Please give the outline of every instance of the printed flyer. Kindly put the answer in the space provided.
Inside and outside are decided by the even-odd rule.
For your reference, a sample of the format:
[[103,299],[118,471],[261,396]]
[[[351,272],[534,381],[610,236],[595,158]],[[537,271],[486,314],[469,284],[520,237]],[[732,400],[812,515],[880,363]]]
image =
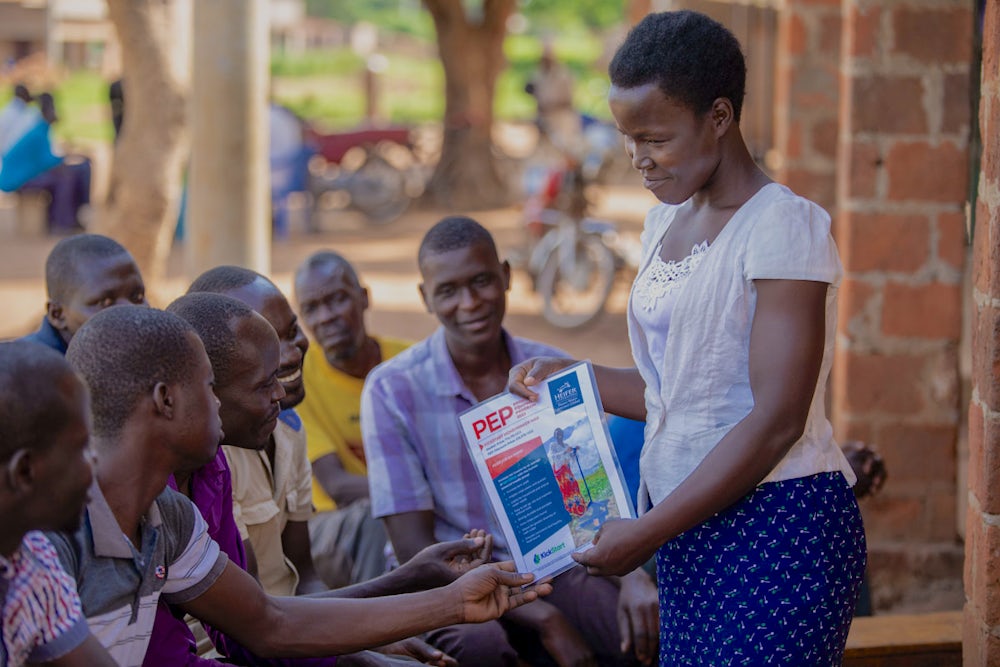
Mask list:
[[506,392],[486,400],[458,416],[466,443],[504,533],[519,571],[534,573],[538,578],[561,573],[575,564],[571,554],[589,549],[596,532],[607,519],[635,517],[633,501],[629,498],[615,451],[611,443],[590,363],[583,361],[562,370],[537,387],[539,400],[535,403]]

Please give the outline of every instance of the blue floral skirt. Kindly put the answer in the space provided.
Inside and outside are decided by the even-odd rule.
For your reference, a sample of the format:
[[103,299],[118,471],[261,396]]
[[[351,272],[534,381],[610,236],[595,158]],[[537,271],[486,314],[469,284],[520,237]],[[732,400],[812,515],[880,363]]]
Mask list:
[[798,667],[840,666],[866,562],[865,535],[857,503],[842,474],[836,472],[764,484],[727,509],[665,544],[657,553],[660,612],[660,666],[724,666],[788,665]]

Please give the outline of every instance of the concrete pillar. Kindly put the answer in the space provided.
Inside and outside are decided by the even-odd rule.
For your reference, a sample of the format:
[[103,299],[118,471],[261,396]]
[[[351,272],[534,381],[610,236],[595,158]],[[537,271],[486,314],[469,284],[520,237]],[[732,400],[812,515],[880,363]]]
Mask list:
[[192,94],[192,161],[188,181],[186,269],[192,277],[218,264],[237,264],[265,273],[270,270],[270,212],[268,114],[269,60],[268,9],[266,0],[200,0],[194,3],[194,24]]
[[841,33],[841,0],[786,0],[778,12],[778,43],[776,51],[775,90],[775,151],[773,164],[769,155],[768,164],[774,169],[776,180],[789,186],[793,191],[818,203],[834,217],[835,213],[835,176],[838,130],[838,85]]
[[883,492],[864,507],[870,550],[870,569],[876,605],[903,602],[917,607],[926,600],[900,597],[934,591],[939,603],[960,604],[962,549],[957,538],[956,499],[956,445],[961,419],[958,351],[961,327],[970,118],[969,75],[972,53],[972,4],[966,0],[844,0],[839,102],[840,122],[837,173],[837,238],[846,272],[839,300],[838,347],[832,378],[834,427],[838,439],[859,439],[879,446],[888,466],[889,480]]
[[983,40],[982,82],[979,115],[983,146],[973,249],[973,298],[972,397],[969,410],[969,484],[965,554],[965,628],[963,644],[963,663],[970,667],[1000,667],[1000,3],[989,1],[986,6]]

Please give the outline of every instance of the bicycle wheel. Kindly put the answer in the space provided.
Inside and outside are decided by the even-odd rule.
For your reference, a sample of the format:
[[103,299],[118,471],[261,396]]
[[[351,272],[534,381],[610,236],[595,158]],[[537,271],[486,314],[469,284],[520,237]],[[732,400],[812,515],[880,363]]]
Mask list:
[[613,286],[616,270],[615,255],[597,235],[584,235],[578,238],[573,254],[563,258],[562,248],[555,246],[547,259],[538,278],[538,290],[543,299],[543,317],[552,325],[562,328],[575,328],[588,324],[601,314]]
[[392,221],[404,212],[409,205],[410,198],[406,190],[406,176],[377,152],[371,152],[361,166],[351,176],[348,184],[352,205],[365,214],[370,222],[379,224]]

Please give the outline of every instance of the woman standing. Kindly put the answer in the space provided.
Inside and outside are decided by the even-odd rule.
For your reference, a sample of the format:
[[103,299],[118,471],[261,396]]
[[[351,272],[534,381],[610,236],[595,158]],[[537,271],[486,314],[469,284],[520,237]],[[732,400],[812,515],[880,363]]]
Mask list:
[[[594,575],[624,574],[656,554],[660,602],[660,665],[840,665],[866,557],[863,526],[851,489],[855,477],[835,441],[824,411],[824,388],[833,357],[837,288],[842,272],[826,212],[766,177],[750,156],[738,126],[745,87],[745,62],[737,40],[721,24],[693,11],[650,14],[630,32],[611,64],[609,103],[634,167],[642,173],[644,185],[662,202],[648,214],[642,237],[644,256],[629,299],[628,322],[635,369],[594,368],[606,411],[647,422],[641,460],[640,519],[607,522],[595,538],[595,547],[577,557]],[[513,368],[510,389],[531,399],[534,385],[568,362],[538,358]]]

